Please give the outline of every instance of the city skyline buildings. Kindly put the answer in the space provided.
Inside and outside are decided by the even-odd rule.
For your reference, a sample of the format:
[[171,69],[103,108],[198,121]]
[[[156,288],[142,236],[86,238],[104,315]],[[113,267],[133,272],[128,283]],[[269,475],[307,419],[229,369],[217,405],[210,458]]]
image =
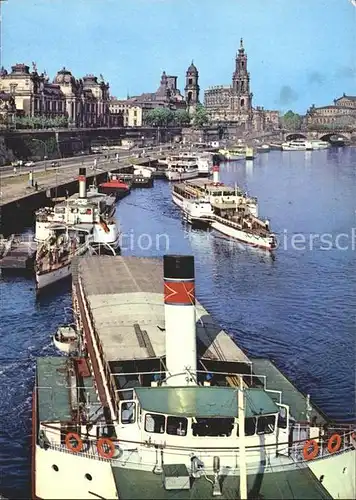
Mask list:
[[[178,77],[179,87],[183,91],[187,60],[193,60],[199,69],[201,96],[208,87],[231,80],[231,55],[238,51],[239,41],[242,36],[248,48],[254,100],[266,108],[284,111],[291,109],[304,114],[312,104],[320,106],[330,102],[341,93],[355,94],[356,76],[354,54],[356,43],[356,9],[347,0],[314,0],[313,4],[290,1],[274,0],[274,9],[264,10],[262,0],[225,0],[223,5],[209,0],[205,0],[203,11],[199,0],[186,0],[184,8],[175,0],[131,0],[118,3],[110,0],[104,2],[77,0],[71,4],[71,14],[68,18],[68,3],[62,0],[51,2],[47,0],[12,0],[2,4],[3,66],[9,67],[17,63],[36,61],[39,71],[45,70],[52,76],[64,65],[75,74],[102,74],[109,83],[111,94],[121,97],[140,94],[156,87],[157,77],[165,69]],[[65,18],[69,19],[64,24],[57,21]]]

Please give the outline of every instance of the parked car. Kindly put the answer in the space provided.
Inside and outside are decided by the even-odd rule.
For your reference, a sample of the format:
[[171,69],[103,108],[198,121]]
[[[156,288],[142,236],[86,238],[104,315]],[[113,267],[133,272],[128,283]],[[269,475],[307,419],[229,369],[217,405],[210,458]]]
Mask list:
[[28,161],[25,163],[25,167],[32,167],[36,164],[32,161]]

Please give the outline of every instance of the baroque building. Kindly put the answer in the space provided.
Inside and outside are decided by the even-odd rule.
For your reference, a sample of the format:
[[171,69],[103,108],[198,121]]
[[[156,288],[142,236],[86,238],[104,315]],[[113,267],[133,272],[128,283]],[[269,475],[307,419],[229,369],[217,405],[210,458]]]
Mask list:
[[261,107],[253,108],[252,102],[253,98],[253,94],[250,88],[250,74],[248,71],[248,58],[243,43],[243,39],[240,39],[240,46],[235,59],[235,69],[232,76],[232,84],[215,86],[209,88],[205,91],[204,102],[205,106],[213,121],[218,122],[233,122],[247,130],[251,130],[262,131],[268,129],[277,128],[279,125],[279,111],[268,111]]
[[173,111],[180,109],[186,109],[191,113],[199,102],[199,86],[198,82],[199,76],[197,69],[192,62],[186,73],[186,78],[185,95],[183,96],[180,91],[177,84],[178,76],[167,75],[164,70],[161,76],[160,84],[156,92],[146,93],[121,99],[112,98],[109,102],[109,107],[113,124],[121,120],[124,126],[129,126],[133,127],[146,125],[145,119],[149,111],[156,108],[167,108]]
[[75,127],[104,127],[109,126],[109,84],[104,82],[102,76],[99,81],[95,75],[87,75],[81,79],[76,79],[69,70],[63,67],[57,74],[51,83],[46,73],[38,74],[35,63],[31,72],[29,66],[22,64],[15,64],[9,73],[2,67],[0,74],[0,90],[13,96],[17,116],[53,118],[67,118],[68,126]]
[[349,96],[344,93],[343,96],[334,100],[334,104],[321,107],[316,107],[313,104],[308,110],[306,116],[306,124],[309,129],[328,128],[339,128],[341,129],[349,127],[356,127],[356,96]]

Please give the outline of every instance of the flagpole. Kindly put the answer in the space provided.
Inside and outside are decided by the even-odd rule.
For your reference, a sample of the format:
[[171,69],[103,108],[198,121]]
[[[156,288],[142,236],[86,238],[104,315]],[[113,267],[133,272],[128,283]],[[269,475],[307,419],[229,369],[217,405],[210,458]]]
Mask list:
[[247,483],[246,460],[245,437],[245,392],[243,386],[243,377],[241,376],[239,377],[238,400],[238,414],[239,436],[239,456],[240,478],[240,500],[247,500]]

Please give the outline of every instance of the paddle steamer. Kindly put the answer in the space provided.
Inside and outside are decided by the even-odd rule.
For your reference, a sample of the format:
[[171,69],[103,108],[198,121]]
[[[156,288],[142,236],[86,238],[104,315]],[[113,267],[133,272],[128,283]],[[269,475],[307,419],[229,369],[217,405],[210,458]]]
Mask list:
[[265,498],[308,498],[312,499],[355,498],[356,456],[355,429],[351,426],[328,422],[309,397],[302,394],[267,360],[251,360],[239,348],[229,335],[216,325],[205,309],[195,299],[194,257],[168,255],[163,259],[164,289],[160,279],[161,259],[128,257],[83,257],[78,263],[73,282],[73,299],[77,328],[81,332],[84,358],[38,358],[33,403],[32,464],[33,498],[60,499],[118,498],[122,500],[166,498]]

